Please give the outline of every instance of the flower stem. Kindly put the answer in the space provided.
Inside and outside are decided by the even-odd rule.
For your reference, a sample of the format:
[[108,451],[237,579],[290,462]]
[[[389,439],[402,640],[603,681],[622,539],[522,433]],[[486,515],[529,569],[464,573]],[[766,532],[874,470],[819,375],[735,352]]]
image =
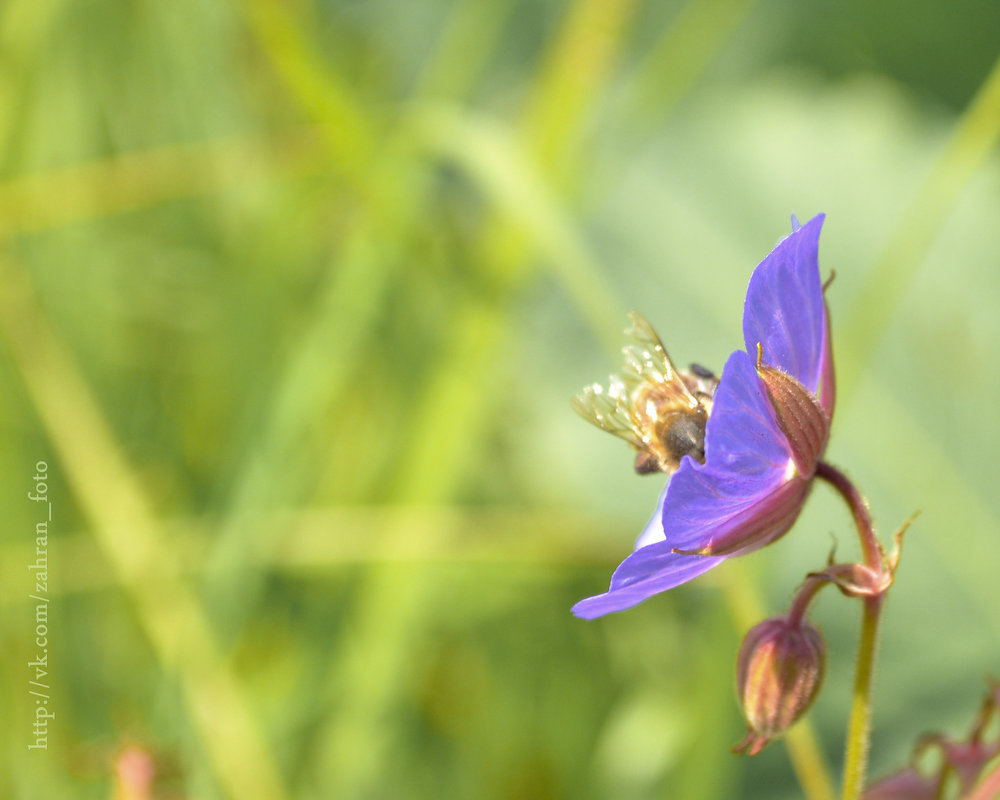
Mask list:
[[857,528],[865,563],[869,567],[876,570],[882,570],[882,549],[876,536],[866,500],[846,476],[836,468],[825,462],[820,462],[817,466],[815,475],[831,484],[843,498],[850,508]]
[[879,619],[884,595],[877,595],[863,599],[864,607],[850,717],[848,727],[843,780],[842,800],[858,800],[864,787],[868,753],[872,702],[871,698]]
[[788,614],[788,622],[797,624],[801,622],[805,614],[809,604],[818,592],[822,588],[829,584],[826,578],[821,576],[811,576],[805,581],[796,594]]
[[[842,792],[842,800],[858,800],[864,788],[870,735],[873,678],[879,620],[884,596],[884,591],[863,598],[864,605],[850,716],[848,726]],[[883,550],[876,536],[866,501],[857,489],[843,473],[825,462],[817,464],[816,476],[831,484],[848,504],[854,518],[866,567],[881,573],[885,568]]]

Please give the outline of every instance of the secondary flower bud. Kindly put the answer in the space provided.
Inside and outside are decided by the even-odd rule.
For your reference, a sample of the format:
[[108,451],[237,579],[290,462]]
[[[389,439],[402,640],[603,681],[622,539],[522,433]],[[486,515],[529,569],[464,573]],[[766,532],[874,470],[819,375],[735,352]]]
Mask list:
[[912,766],[902,771],[882,779],[873,784],[864,792],[862,800],[934,800],[938,797],[937,788],[937,780],[921,776]]
[[737,667],[737,690],[743,714],[748,726],[747,737],[733,750],[755,756],[775,736],[783,732],[802,716],[817,695],[823,679],[825,664],[825,645],[819,630],[802,619],[792,620],[787,617],[775,617],[759,624],[748,633],[740,649]]
[[[1000,683],[991,679],[989,689],[966,739],[958,740],[936,733],[922,736],[914,747],[909,767],[875,782],[865,791],[862,800],[934,800],[943,794],[938,789],[950,781],[950,776],[957,776],[958,788],[956,796],[971,797],[975,786],[980,785],[979,797],[986,797],[982,790],[985,771],[996,767],[994,761],[1000,753],[1000,736],[996,732],[996,723],[1000,713]],[[925,755],[930,750],[938,751],[939,756],[934,762],[940,765],[925,777],[918,768],[919,762],[926,762]]]

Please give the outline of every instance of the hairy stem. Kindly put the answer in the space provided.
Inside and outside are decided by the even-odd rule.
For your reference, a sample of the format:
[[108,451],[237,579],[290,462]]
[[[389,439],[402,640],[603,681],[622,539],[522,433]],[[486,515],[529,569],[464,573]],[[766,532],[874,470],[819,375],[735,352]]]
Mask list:
[[842,800],[859,800],[864,787],[871,726],[872,690],[878,628],[883,595],[865,598],[851,709],[848,727],[843,780]]
[[796,594],[788,614],[788,620],[792,623],[799,623],[805,615],[809,604],[815,596],[824,586],[829,585],[826,577],[816,576],[809,576],[799,589]]
[[[842,793],[842,800],[858,800],[864,788],[871,728],[872,690],[879,620],[885,591],[862,598],[864,605],[850,715],[848,724]],[[837,490],[849,507],[855,522],[866,567],[881,573],[885,568],[883,550],[876,536],[867,503],[862,495],[844,474],[829,464],[822,462],[817,465],[816,476],[826,481]]]
[[848,505],[854,518],[858,533],[865,562],[868,567],[878,570],[882,568],[882,550],[875,533],[866,500],[845,475],[836,468],[825,462],[820,462],[816,469],[816,477],[823,479],[836,489]]

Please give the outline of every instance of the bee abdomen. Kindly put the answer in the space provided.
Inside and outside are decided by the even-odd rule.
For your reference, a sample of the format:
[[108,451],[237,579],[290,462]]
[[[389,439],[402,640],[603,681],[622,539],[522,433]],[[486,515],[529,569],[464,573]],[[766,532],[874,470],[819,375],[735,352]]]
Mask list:
[[678,416],[671,420],[663,432],[662,440],[664,447],[673,460],[679,465],[683,456],[688,455],[701,463],[705,462],[705,432],[707,417],[702,413],[687,413]]

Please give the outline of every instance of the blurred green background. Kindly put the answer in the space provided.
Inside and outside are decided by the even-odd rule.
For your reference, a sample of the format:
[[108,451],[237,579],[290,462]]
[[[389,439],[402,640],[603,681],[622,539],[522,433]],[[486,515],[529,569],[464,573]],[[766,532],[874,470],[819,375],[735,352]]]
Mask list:
[[[7,0],[0,8],[0,505],[3,511],[1,796],[13,798],[145,798],[114,782],[124,748],[156,769],[156,798],[802,798],[788,749],[778,742],[750,761],[727,753],[743,734],[732,685],[738,639],[755,620],[783,611],[805,572],[857,552],[849,516],[826,487],[818,487],[794,531],[776,545],[624,613],[587,623],[569,615],[572,602],[602,590],[652,509],[663,482],[632,473],[629,448],[576,418],[567,398],[616,367],[628,309],[640,310],[657,328],[677,362],[719,366],[740,341],[742,298],[750,271],[791,224],[826,211],[820,267],[838,274],[829,292],[841,391],[828,455],[867,492],[884,539],[919,507],[885,617],[876,691],[873,775],[901,766],[917,734],[929,729],[963,732],[979,701],[984,674],[1000,672],[1000,495],[997,484],[1000,312],[999,5],[988,0],[867,2],[524,0],[332,1]],[[830,644],[828,681],[801,735],[839,773],[860,608],[828,591],[814,613]],[[35,632],[34,533],[45,505],[28,499],[41,460],[52,511],[48,540],[49,749],[33,749]]]

